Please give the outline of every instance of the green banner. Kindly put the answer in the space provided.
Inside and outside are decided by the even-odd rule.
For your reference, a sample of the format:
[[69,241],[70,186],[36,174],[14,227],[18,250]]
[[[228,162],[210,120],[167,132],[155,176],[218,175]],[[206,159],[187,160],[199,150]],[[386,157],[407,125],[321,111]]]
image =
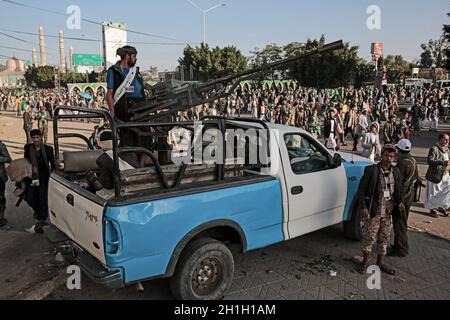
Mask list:
[[103,58],[101,55],[91,54],[75,54],[73,55],[74,65],[87,66],[102,66],[103,64]]

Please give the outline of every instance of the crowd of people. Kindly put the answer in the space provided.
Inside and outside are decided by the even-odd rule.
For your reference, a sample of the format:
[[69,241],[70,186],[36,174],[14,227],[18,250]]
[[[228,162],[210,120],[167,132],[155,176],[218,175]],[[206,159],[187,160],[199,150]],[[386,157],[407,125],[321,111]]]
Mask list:
[[[281,89],[274,86],[273,88],[257,89],[245,87],[228,98],[224,98],[211,104],[200,105],[179,114],[179,120],[198,120],[205,116],[212,116],[221,115],[227,117],[240,117],[244,114],[251,115],[252,118],[274,123],[299,127],[304,129],[314,135],[325,139],[325,144],[331,149],[337,149],[341,146],[345,146],[350,137],[353,143],[353,150],[357,152],[359,141],[363,146],[376,143],[375,139],[363,141],[367,133],[382,133],[382,143],[393,143],[404,138],[409,139],[411,132],[420,135],[425,122],[429,122],[429,131],[437,131],[440,121],[447,121],[450,94],[450,90],[404,88],[386,87],[379,90],[371,88],[351,89],[323,90],[300,88],[296,89],[290,88]],[[409,106],[407,112],[399,119],[401,105]],[[382,149],[377,145],[378,154]]]
[[[249,117],[263,121],[302,128],[323,141],[326,148],[336,152],[350,141],[354,152],[361,151],[363,156],[378,164],[367,168],[360,185],[358,202],[366,225],[363,238],[364,258],[358,271],[365,272],[373,245],[378,242],[378,264],[384,272],[391,274],[396,272],[383,263],[383,257],[388,253],[399,256],[408,255],[407,222],[410,208],[417,197],[416,191],[422,184],[418,175],[417,163],[411,154],[412,148],[411,135],[421,135],[422,130],[427,127],[432,131],[438,131],[439,123],[447,121],[450,94],[449,90],[406,88],[395,87],[322,90],[306,88],[267,86],[263,88],[245,85],[230,96],[209,104],[199,105],[178,113],[177,121],[200,120],[205,116]],[[123,79],[128,78],[127,71],[132,70],[135,62],[129,58],[137,53],[129,50],[122,52],[122,61],[108,72],[108,91],[106,96],[99,96],[89,101],[76,94],[71,96],[65,89],[56,90],[0,91],[0,106],[2,110],[10,110],[23,117],[24,127],[27,143],[24,150],[25,158],[30,161],[32,168],[32,180],[28,181],[29,189],[24,196],[35,212],[35,217],[38,221],[32,231],[41,233],[48,216],[47,194],[49,175],[55,167],[52,148],[46,145],[48,138],[48,123],[54,116],[55,109],[59,106],[76,106],[84,108],[103,108],[122,121],[129,121],[128,115],[120,113],[120,97],[115,93]],[[429,168],[426,177],[426,195],[425,206],[433,217],[449,216],[450,204],[450,183],[449,134],[441,133],[435,146],[430,149],[428,157]],[[11,162],[6,146],[0,142],[0,227],[7,223],[4,215],[5,207],[4,186],[7,180],[5,164]],[[134,95],[128,103],[142,103],[144,86],[139,78],[135,78]],[[110,179],[103,179],[91,173],[95,191],[102,189]],[[135,141],[130,132],[120,131],[121,144],[126,140]],[[393,226],[395,233],[394,246],[388,250],[390,231]],[[117,76],[121,81],[113,81]]]
[[[317,137],[321,137],[328,148],[338,150],[350,140],[353,145],[353,151],[358,151],[359,145],[363,150],[364,155],[373,159],[380,156],[381,146],[376,136],[378,132],[382,143],[394,143],[404,138],[409,139],[411,134],[420,135],[426,122],[430,131],[437,131],[440,122],[447,120],[450,95],[450,91],[433,89],[408,89],[391,87],[378,90],[371,88],[322,90],[303,88],[285,88],[275,87],[256,88],[246,85],[228,98],[224,98],[212,103],[197,106],[178,114],[178,120],[199,120],[205,116],[248,117],[274,123],[294,126],[304,129]],[[35,126],[43,132],[44,142],[47,142],[48,121],[53,119],[55,109],[59,106],[72,106],[95,109],[108,109],[106,96],[101,94],[89,101],[75,93],[70,95],[66,89],[47,89],[22,91],[0,90],[0,110],[14,111],[18,116],[24,116],[24,128],[29,143],[29,131]],[[407,112],[400,118],[400,105],[409,105]]]

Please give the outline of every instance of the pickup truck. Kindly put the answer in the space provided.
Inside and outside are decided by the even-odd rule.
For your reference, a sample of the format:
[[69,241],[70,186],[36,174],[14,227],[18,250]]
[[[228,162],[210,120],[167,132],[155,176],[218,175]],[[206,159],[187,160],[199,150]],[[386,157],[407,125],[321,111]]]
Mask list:
[[[246,119],[212,118],[203,122],[204,130],[208,127],[264,130],[267,134],[266,142],[271,156],[270,163],[258,166],[234,165],[176,165],[170,161],[163,165],[157,156],[142,148],[135,149],[150,155],[154,163],[147,168],[121,171],[117,164],[116,190],[110,198],[91,193],[82,187],[85,171],[98,169],[95,160],[102,151],[92,150],[59,153],[59,138],[80,137],[93,149],[88,140],[77,134],[59,134],[57,120],[76,116],[61,115],[57,112],[54,125],[55,133],[55,154],[60,163],[59,169],[52,175],[49,188],[49,206],[51,223],[72,240],[77,262],[87,276],[108,288],[114,289],[157,278],[171,278],[170,285],[176,299],[197,300],[221,299],[232,284],[234,269],[234,261],[228,245],[237,244],[242,252],[259,249],[334,225],[343,223],[345,236],[355,240],[361,240],[362,220],[355,200],[360,180],[366,167],[372,164],[368,159],[349,154],[329,152],[318,140],[302,129]],[[131,149],[118,147],[117,131],[131,124],[116,124],[111,117],[110,122],[114,138],[114,162],[118,161],[118,155]],[[107,113],[98,112],[97,116],[108,117]],[[188,123],[172,125],[190,127]]]

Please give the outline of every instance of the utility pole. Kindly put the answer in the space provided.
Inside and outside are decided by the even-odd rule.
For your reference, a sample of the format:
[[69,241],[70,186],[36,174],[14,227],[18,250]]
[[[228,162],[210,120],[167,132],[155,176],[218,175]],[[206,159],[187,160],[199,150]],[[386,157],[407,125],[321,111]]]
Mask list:
[[196,4],[191,0],[187,0],[189,3],[198,9],[203,13],[203,44],[207,45],[206,44],[206,14],[211,11],[220,7],[224,7],[227,5],[225,4],[220,4],[213,6],[206,10],[202,8]]

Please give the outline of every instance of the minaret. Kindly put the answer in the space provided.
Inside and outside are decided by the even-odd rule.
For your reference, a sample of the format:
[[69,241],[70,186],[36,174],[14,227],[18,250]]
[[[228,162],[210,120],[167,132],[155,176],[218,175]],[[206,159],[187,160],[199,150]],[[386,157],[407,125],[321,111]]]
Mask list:
[[66,71],[65,58],[64,45],[64,41],[63,32],[61,29],[59,32],[59,40],[60,58],[60,71],[61,73],[65,73]]
[[44,37],[43,27],[40,27],[39,30],[40,49],[41,59],[41,66],[46,66],[46,50],[45,46]]
[[38,65],[38,60],[37,55],[36,48],[33,48],[32,53],[32,59],[35,67],[39,66]]
[[70,49],[70,71],[73,73],[75,71],[74,64],[73,55],[74,57],[74,50],[72,46]]

